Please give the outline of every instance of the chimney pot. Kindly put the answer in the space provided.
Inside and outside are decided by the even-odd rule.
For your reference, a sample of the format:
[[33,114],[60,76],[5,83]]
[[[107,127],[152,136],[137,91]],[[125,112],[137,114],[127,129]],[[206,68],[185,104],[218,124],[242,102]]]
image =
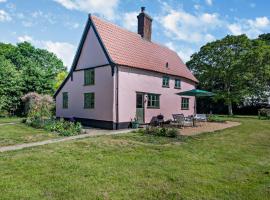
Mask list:
[[141,7],[141,12],[143,13],[145,11],[145,7]]

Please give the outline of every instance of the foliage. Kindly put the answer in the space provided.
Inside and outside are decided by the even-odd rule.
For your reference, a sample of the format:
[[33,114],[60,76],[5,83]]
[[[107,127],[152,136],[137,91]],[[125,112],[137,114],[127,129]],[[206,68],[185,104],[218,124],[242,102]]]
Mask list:
[[54,102],[52,97],[48,95],[41,95],[37,93],[31,92],[22,97],[22,100],[25,104],[25,113],[27,114],[27,118],[34,119],[44,119],[52,117],[52,108],[54,108]]
[[207,119],[208,122],[218,122],[222,123],[226,122],[226,120],[217,116],[218,115],[209,115]]
[[179,130],[175,128],[159,127],[149,126],[144,130],[144,134],[148,134],[157,136],[166,137],[177,137],[179,132]]
[[77,135],[81,133],[82,129],[82,127],[80,123],[78,122],[73,122],[62,120],[47,120],[45,123],[45,127],[44,125],[45,130],[53,132],[56,132],[63,136],[68,136]]
[[5,59],[1,54],[0,56],[0,114],[3,113],[11,113],[15,111],[19,105],[20,95],[21,97],[22,91],[22,82],[21,73],[16,70],[16,68],[10,61]]
[[16,45],[0,43],[0,112],[4,110],[10,113],[20,108],[20,97],[24,94],[31,92],[36,92],[42,94],[47,94],[52,95],[55,91],[55,85],[57,81],[57,75],[62,72],[66,73],[66,69],[63,65],[63,62],[54,55],[46,50],[35,48],[31,44],[27,42],[23,42]]
[[270,119],[270,109],[264,108],[263,108],[258,111],[258,115],[259,119]]
[[56,77],[56,81],[54,85],[54,90],[56,91],[60,86],[63,82],[67,76],[68,75],[67,71],[63,71],[59,73],[58,73]]
[[228,112],[231,116],[233,114],[232,105],[234,103],[238,104],[248,98],[258,97],[260,99],[269,91],[270,75],[270,46],[263,41],[259,40],[251,40],[244,35],[238,36],[226,36],[225,38],[207,44],[202,47],[199,52],[192,55],[191,60],[187,64],[190,69],[194,72],[195,76],[200,80],[199,87],[216,93],[215,98],[217,100],[223,100],[228,106]]
[[82,129],[82,127],[80,123],[78,122],[73,122],[62,120],[57,120],[52,118],[50,119],[32,118],[27,118],[26,122],[25,123],[30,126],[35,128],[42,129],[47,130],[45,131],[53,132],[57,133],[62,136],[68,136],[77,135],[81,133]]

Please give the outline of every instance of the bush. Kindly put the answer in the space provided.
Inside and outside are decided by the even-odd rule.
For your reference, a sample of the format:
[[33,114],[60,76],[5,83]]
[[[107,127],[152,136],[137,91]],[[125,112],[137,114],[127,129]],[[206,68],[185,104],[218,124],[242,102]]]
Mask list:
[[209,122],[217,122],[222,123],[226,122],[226,120],[214,115],[210,115],[207,120]]
[[178,132],[179,130],[175,128],[157,127],[149,126],[151,127],[147,127],[144,131],[144,134],[155,135],[155,136],[166,137],[176,137],[178,136]]
[[270,109],[264,108],[263,108],[258,111],[258,115],[259,119],[270,119]]
[[41,128],[51,132],[55,132],[60,134],[59,135],[65,136],[69,136],[76,135],[80,134],[82,130],[82,127],[80,123],[78,122],[71,122],[63,120],[50,119],[32,118],[27,118],[25,122],[26,124],[35,128]]

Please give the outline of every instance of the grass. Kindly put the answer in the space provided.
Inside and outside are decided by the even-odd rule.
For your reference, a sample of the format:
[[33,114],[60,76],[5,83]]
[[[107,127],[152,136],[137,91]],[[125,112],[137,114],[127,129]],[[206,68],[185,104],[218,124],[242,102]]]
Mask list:
[[[33,142],[45,140],[54,138],[59,137],[58,135],[51,133],[45,131],[40,129],[36,129],[25,125],[21,123],[17,123],[19,124],[9,125],[11,124],[0,125],[0,147],[2,146],[6,146],[24,143],[28,143]],[[5,123],[11,122],[7,120],[6,119]]]
[[270,199],[270,122],[265,120],[259,120],[252,118],[234,118],[234,120],[240,121],[243,125],[213,133],[207,133],[197,136],[189,137],[184,140],[166,138],[142,135],[138,133],[110,136],[104,136],[48,145],[14,152],[0,153],[0,183],[1,199],[163,199],[247,199],[256,200]]
[[19,122],[23,119],[22,118],[16,117],[0,117],[0,124],[6,123],[10,123]]

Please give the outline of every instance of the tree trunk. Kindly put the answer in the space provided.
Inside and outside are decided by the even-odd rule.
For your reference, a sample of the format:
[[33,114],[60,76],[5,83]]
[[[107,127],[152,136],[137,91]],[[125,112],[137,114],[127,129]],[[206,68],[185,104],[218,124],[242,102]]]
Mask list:
[[232,104],[231,100],[229,100],[228,105],[228,113],[229,115],[233,115]]

